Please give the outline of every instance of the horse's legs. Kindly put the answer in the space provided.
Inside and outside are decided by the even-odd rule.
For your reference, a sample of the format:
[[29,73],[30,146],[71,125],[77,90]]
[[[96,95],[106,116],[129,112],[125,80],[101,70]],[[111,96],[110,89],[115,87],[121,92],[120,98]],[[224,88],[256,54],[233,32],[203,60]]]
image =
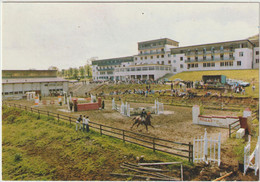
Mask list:
[[131,127],[131,129],[132,129],[134,125],[138,123],[138,121],[135,121]]
[[146,131],[148,131],[148,125],[146,124],[145,123]]

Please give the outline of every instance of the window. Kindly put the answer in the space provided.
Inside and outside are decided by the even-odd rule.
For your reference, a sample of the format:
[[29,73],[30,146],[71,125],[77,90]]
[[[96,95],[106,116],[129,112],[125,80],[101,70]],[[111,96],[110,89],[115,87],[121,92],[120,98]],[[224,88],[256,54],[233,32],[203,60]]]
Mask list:
[[142,51],[139,52],[142,54]]
[[189,70],[190,67],[190,64],[187,65]]
[[157,58],[159,58],[159,55],[157,55]]
[[173,68],[173,72],[176,72],[177,71],[175,67]]
[[207,63],[207,67],[210,67],[211,64],[209,63]]
[[211,63],[211,67],[215,67],[215,63]]
[[137,60],[137,57],[134,59]]
[[195,67],[198,67],[198,63],[197,64],[196,62]]
[[187,58],[188,62],[190,61],[190,57]]
[[206,48],[203,48],[203,54],[207,53],[206,52]]
[[213,56],[212,54],[211,59],[214,60],[214,55]]
[[180,61],[183,61],[183,57],[180,57]]
[[168,58],[169,57],[172,55],[168,54]]
[[203,60],[206,60],[206,56],[203,56]]
[[198,61],[198,57],[196,55],[195,60],[196,61]]
[[259,59],[256,59],[256,63],[259,63]]
[[220,65],[221,67],[224,66],[224,62],[220,62]]
[[259,55],[259,51],[256,51],[256,55]]
[[153,56],[151,56],[151,59],[153,59]]
[[164,65],[164,61],[162,61],[161,64]]
[[157,60],[157,64],[160,64],[159,60],[158,62]]
[[168,64],[171,64],[171,60],[168,60]]
[[230,59],[234,58],[233,57],[233,53],[230,53],[229,56]]
[[147,59],[146,55],[145,58],[146,59]]
[[164,55],[161,55],[161,58],[164,58]]
[[164,50],[165,49],[161,49],[162,53]]
[[194,68],[194,64],[191,64],[191,67]]
[[220,59],[223,60],[224,60],[224,55],[222,54],[220,54]]
[[141,57],[141,60],[143,60],[143,57]]
[[243,52],[239,52],[239,56],[242,57],[243,57]]
[[174,60],[173,63],[176,63],[176,60]]
[[241,66],[241,61],[237,61],[237,66]]
[[203,67],[206,67],[208,65],[205,63],[203,63]]
[[180,68],[183,68],[183,64],[180,64]]

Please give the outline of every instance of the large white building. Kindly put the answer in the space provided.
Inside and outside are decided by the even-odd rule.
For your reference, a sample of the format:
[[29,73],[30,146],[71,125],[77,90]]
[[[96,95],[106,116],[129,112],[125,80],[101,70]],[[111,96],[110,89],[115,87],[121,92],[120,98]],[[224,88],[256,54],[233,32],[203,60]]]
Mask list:
[[259,35],[247,39],[232,41],[213,43],[180,47],[179,46],[179,42],[166,38],[147,41],[142,42],[138,42],[138,54],[130,57],[116,58],[92,61],[93,71],[93,80],[115,80],[138,79],[144,80],[151,79],[156,80],[167,74],[174,74],[185,71],[219,70],[248,69],[257,69],[259,66]]

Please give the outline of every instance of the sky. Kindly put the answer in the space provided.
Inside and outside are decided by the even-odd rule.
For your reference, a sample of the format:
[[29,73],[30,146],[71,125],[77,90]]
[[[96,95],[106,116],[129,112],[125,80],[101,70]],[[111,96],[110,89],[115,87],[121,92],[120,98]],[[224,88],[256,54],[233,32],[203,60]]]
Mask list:
[[112,3],[108,4],[98,3],[82,3],[78,4],[72,3],[2,3],[2,21],[1,25],[2,29],[2,58],[2,69],[47,69],[51,66],[56,66],[60,69],[83,66],[90,57],[96,57],[99,59],[105,59],[117,57],[132,56],[138,54],[137,42],[163,38],[169,38],[179,42],[180,46],[184,46],[201,44],[244,39],[259,33],[259,5],[255,3],[220,3],[216,4],[210,3],[164,3],[150,4]]

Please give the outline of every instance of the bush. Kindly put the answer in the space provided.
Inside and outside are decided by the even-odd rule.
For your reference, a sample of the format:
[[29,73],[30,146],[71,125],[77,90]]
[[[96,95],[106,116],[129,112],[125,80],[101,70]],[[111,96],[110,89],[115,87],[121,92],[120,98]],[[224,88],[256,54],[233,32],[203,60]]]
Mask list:
[[8,124],[13,124],[15,122],[16,116],[12,115],[8,116],[6,119]]
[[15,162],[18,162],[22,160],[22,155],[20,153],[16,153],[18,154],[15,154],[14,159]]

